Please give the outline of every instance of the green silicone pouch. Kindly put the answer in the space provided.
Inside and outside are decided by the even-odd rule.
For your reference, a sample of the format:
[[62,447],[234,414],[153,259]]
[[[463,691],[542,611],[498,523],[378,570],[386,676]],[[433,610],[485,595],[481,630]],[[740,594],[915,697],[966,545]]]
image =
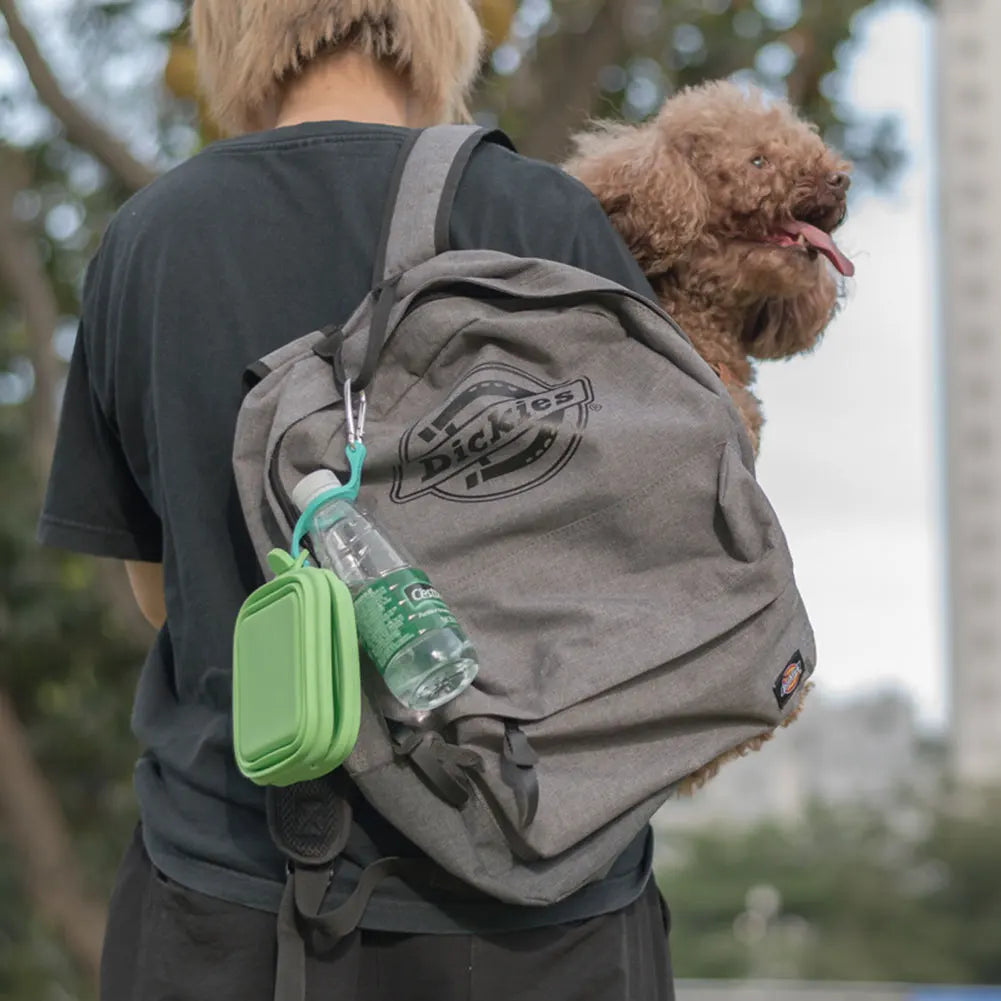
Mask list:
[[279,549],[269,554],[269,563],[278,575],[248,596],[236,620],[233,650],[233,737],[235,758],[242,773],[257,784],[282,786],[319,777],[338,767],[354,748],[360,720],[360,677],[356,626],[351,596],[346,586],[329,571],[304,565]]

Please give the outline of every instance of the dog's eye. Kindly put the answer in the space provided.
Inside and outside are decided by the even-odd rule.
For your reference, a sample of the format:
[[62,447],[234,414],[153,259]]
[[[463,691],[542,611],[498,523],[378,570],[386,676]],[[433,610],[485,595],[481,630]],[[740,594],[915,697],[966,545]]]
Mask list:
[[764,156],[758,154],[750,160],[750,164],[758,168],[763,168],[768,162]]

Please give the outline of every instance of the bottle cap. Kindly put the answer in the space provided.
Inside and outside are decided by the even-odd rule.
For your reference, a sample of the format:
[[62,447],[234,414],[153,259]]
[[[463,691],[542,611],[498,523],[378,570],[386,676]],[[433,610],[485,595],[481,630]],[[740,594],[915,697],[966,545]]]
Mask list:
[[293,503],[300,512],[304,511],[311,502],[322,493],[342,486],[341,480],[330,470],[325,468],[317,470],[301,479],[293,489],[291,498]]

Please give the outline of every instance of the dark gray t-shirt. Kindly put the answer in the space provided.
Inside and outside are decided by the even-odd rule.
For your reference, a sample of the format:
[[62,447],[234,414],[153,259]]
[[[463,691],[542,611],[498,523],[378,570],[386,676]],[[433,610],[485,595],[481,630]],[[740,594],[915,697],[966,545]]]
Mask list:
[[[132,724],[144,751],[134,774],[144,839],[153,862],[166,876],[201,892],[262,909],[278,910],[284,863],[267,835],[263,792],[236,769],[231,746],[230,675],[232,629],[240,604],[262,579],[244,527],[231,471],[231,448],[244,371],[249,364],[305,332],[345,321],[368,290],[391,172],[406,131],[390,127],[325,121],[218,142],[152,184],[116,213],[88,274],[54,462],[39,531],[44,543],[102,556],[163,563],[167,621],[154,642],[139,679]],[[484,248],[565,262],[614,280],[652,298],[650,287],[590,192],[558,170],[487,143],[476,150],[458,190],[450,226],[452,248]],[[638,896],[650,874],[651,835],[648,829],[621,857],[606,878],[552,908],[518,908],[473,895],[459,900],[387,879],[367,908],[362,928],[402,932],[485,932],[535,927],[588,917],[628,905]],[[332,907],[351,891],[361,866],[387,854],[417,856],[418,850],[364,804],[327,900]]]

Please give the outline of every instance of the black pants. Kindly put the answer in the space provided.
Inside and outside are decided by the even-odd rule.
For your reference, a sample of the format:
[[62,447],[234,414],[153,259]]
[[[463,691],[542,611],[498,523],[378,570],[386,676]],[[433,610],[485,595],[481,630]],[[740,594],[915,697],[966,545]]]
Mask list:
[[[667,910],[652,879],[640,899],[623,911],[552,928],[488,936],[408,935],[357,930],[326,957],[307,957],[308,997],[331,1001],[674,1001],[667,945]],[[153,867],[137,834],[123,860],[111,901],[101,972],[101,1001],[270,1001],[273,989],[276,921],[273,915],[198,894],[169,881]]]

